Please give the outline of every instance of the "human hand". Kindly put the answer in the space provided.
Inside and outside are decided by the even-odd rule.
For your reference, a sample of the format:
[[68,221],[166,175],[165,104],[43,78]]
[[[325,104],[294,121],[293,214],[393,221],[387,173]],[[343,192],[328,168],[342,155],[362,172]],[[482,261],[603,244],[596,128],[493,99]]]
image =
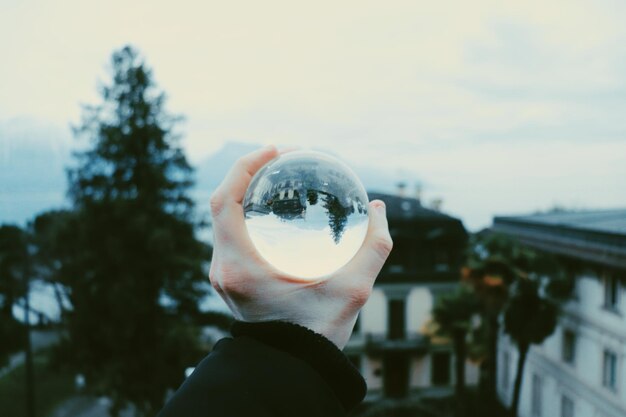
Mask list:
[[239,159],[231,169],[211,198],[211,209],[213,218],[214,248],[209,277],[212,285],[224,300],[238,320],[252,322],[278,320],[296,323],[323,335],[340,348],[344,347],[348,340],[360,309],[370,296],[374,282],[392,248],[392,241],[389,233],[384,202],[377,200],[369,203],[369,227],[363,244],[352,260],[338,271],[316,280],[303,279],[280,272],[261,257],[247,233],[242,203],[245,193],[253,175],[264,165],[279,154],[275,147],[269,146],[251,153]]

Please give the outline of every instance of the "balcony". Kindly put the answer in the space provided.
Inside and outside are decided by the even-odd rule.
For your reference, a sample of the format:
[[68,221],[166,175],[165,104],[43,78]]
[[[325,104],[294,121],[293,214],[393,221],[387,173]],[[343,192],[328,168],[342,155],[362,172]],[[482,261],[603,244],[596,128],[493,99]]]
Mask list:
[[409,270],[396,265],[392,265],[384,268],[377,279],[376,284],[419,284],[442,283],[454,283],[458,282],[460,278],[460,274],[459,270],[451,269],[434,268],[430,269],[417,269]]
[[428,337],[418,334],[412,334],[403,338],[391,339],[384,335],[370,334],[365,334],[363,347],[366,353],[371,354],[380,354],[392,352],[399,352],[423,354],[427,353],[430,345]]

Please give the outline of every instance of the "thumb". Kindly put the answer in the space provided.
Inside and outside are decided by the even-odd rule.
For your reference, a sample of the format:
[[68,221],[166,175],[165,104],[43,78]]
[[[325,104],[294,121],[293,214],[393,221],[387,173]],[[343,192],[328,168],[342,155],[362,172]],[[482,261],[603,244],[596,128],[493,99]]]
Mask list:
[[372,285],[383,266],[393,247],[393,242],[390,236],[386,214],[386,207],[383,201],[379,200],[372,200],[369,205],[369,221],[368,230],[363,244],[355,256],[345,267],[347,276],[353,279],[358,279],[362,286],[367,277]]

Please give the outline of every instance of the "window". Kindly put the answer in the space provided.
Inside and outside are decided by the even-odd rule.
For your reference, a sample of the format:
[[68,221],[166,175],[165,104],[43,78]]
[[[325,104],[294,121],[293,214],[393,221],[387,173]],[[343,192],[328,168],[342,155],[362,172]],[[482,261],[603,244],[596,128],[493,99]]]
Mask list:
[[615,391],[617,387],[616,383],[617,381],[617,355],[613,352],[609,350],[605,350],[603,360],[603,386],[612,390]]
[[404,338],[405,334],[405,301],[402,299],[393,299],[388,302],[389,315],[388,313],[388,335],[389,339],[400,339]]
[[449,252],[444,249],[439,249],[434,251],[434,269],[438,271],[448,271],[450,268],[450,259]]
[[542,380],[540,376],[536,374],[533,374],[532,383],[532,399],[531,408],[533,417],[542,417]]
[[412,255],[413,243],[411,239],[399,237],[394,237],[394,249],[390,254],[385,265],[387,265],[388,271],[391,273],[399,273],[410,270],[413,268],[414,257]]
[[574,405],[573,400],[568,397],[564,395],[561,398],[561,417],[574,417]]
[[451,356],[449,352],[434,352],[432,355],[432,370],[431,379],[433,385],[448,385],[450,382],[450,372],[451,368],[450,363]]
[[573,365],[575,363],[576,341],[576,335],[572,330],[564,329],[562,336],[562,360],[566,363]]
[[606,274],[604,281],[604,307],[611,310],[618,310],[619,298],[620,286],[619,281],[617,276],[610,274]]
[[510,354],[508,350],[504,351],[503,355],[502,366],[502,382],[501,380],[502,388],[506,391],[510,390],[509,389],[510,373],[509,375],[510,369]]

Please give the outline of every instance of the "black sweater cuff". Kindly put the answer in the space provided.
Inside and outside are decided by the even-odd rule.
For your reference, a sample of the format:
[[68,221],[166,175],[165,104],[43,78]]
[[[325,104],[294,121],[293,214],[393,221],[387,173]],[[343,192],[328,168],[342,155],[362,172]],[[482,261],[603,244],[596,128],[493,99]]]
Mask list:
[[280,321],[256,322],[254,323],[237,321],[232,325],[231,332],[234,337],[247,336],[300,359],[307,363],[322,376],[340,401],[347,412],[362,401],[366,392],[366,384],[359,372],[337,346],[323,336],[305,327],[292,323]]

